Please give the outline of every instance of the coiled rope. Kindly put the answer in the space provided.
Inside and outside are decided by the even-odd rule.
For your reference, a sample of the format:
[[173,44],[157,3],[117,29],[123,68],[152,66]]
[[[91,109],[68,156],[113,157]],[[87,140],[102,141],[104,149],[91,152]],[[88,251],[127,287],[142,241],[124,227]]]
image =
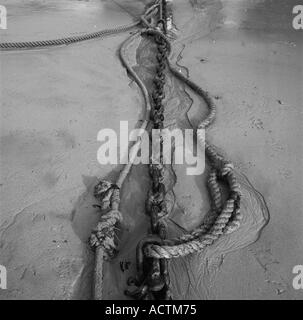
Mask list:
[[[208,183],[213,208],[211,213],[199,228],[188,234],[175,239],[163,240],[162,244],[148,244],[143,248],[145,257],[161,259],[168,259],[181,257],[195,252],[204,250],[206,247],[211,245],[223,235],[228,234],[234,231],[239,227],[242,216],[240,210],[240,201],[241,195],[240,188],[233,170],[233,165],[217,152],[215,148],[200,135],[198,130],[198,139],[203,147],[205,147],[205,151],[212,168],[209,176]],[[167,61],[170,71],[178,78],[190,87],[193,91],[204,99],[209,109],[207,117],[199,124],[197,129],[206,129],[214,122],[216,114],[216,107],[210,95],[200,87],[192,81],[184,76],[181,71],[174,67],[168,57]],[[221,192],[218,183],[218,178],[226,181],[230,190],[228,198],[222,207]],[[156,35],[164,39],[171,54],[171,47],[169,39],[160,31],[151,28],[143,32],[148,35]]]

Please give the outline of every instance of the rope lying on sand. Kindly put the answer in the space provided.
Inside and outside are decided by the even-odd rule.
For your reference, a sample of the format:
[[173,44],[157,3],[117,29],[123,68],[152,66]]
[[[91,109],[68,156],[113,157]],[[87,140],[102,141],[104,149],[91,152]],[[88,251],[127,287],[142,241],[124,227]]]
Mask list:
[[[102,211],[110,209],[112,210],[105,215],[102,216],[96,228],[93,232],[90,240],[91,246],[103,246],[105,255],[111,257],[113,254],[115,246],[113,240],[113,229],[116,223],[122,221],[122,215],[117,213],[120,201],[120,194],[119,192],[127,176],[130,171],[141,145],[141,138],[148,124],[150,111],[151,109],[147,89],[128,62],[126,56],[126,50],[137,37],[140,36],[140,33],[136,33],[125,40],[122,44],[119,51],[121,61],[141,89],[145,103],[145,114],[143,122],[140,128],[142,133],[138,137],[138,141],[129,149],[129,160],[120,173],[116,183],[114,184],[105,180],[100,181],[95,187],[94,195],[100,202]],[[112,220],[111,215],[112,213],[116,218]],[[111,231],[107,231],[109,228]]]
[[[223,235],[233,232],[239,227],[241,218],[240,205],[241,194],[239,185],[233,172],[233,165],[216,152],[215,148],[200,135],[197,131],[198,140],[205,149],[206,154],[211,166],[208,182],[208,187],[212,203],[211,213],[204,220],[201,226],[190,233],[175,239],[166,239],[165,209],[161,205],[165,200],[165,187],[159,182],[164,168],[160,163],[156,171],[157,175],[151,174],[154,186],[156,180],[156,187],[149,193],[147,201],[147,209],[152,221],[151,229],[154,235],[149,235],[137,244],[137,277],[129,279],[128,284],[137,286],[135,290],[131,292],[127,290],[126,294],[137,299],[170,299],[168,269],[166,259],[177,258],[202,250],[211,245]],[[163,22],[161,14],[157,27],[153,28],[147,21],[143,21],[147,27],[141,34],[155,37],[158,48],[157,59],[159,63],[155,80],[156,90],[152,93],[153,105],[152,118],[155,128],[163,128],[163,112],[164,108],[161,101],[164,97],[165,69],[167,64],[172,74],[185,83],[195,92],[204,99],[209,109],[209,113],[205,119],[201,121],[197,129],[206,129],[214,122],[216,114],[216,107],[210,95],[196,84],[186,77],[170,63],[171,45],[169,40],[165,35],[165,27],[161,29],[158,25]],[[219,179],[225,181],[229,188],[229,194],[227,200],[223,204],[221,190],[219,184]],[[164,8],[160,6],[160,14]]]
[[155,13],[156,6],[153,6],[147,10],[144,15],[142,15],[140,20],[133,22],[129,24],[109,29],[105,29],[100,31],[75,36],[71,36],[57,39],[36,41],[14,42],[8,42],[0,43],[0,51],[16,50],[25,49],[29,50],[30,49],[39,49],[43,48],[59,46],[72,44],[83,41],[95,39],[124,32],[129,31],[137,27],[148,18]]
[[142,22],[137,21],[130,24],[110,29],[106,29],[96,32],[80,35],[67,37],[63,38],[48,40],[34,41],[18,42],[14,42],[0,43],[0,51],[8,50],[25,49],[36,49],[50,47],[58,46],[67,45],[88,40],[99,38],[124,32],[131,30],[138,26]]
[[[103,274],[103,259],[108,260],[114,256],[116,252],[115,231],[116,225],[122,221],[122,215],[119,210],[120,200],[120,190],[135,160],[141,144],[140,135],[138,141],[129,149],[129,159],[128,164],[124,166],[115,184],[104,180],[99,182],[95,187],[94,195],[101,203],[100,208],[103,212],[96,227],[92,232],[89,240],[91,247],[95,249],[94,294],[94,299],[98,300],[102,300]],[[152,6],[142,15],[140,20],[127,25],[121,26],[115,28],[102,30],[97,32],[51,40],[0,43],[0,51],[4,51],[26,49],[39,49],[71,44],[87,40],[95,39],[128,31],[139,26],[142,22],[144,25],[147,19],[157,11],[157,4]],[[148,124],[150,113],[150,106],[148,92],[143,83],[134,71],[128,62],[126,56],[127,47],[140,35],[139,31],[125,40],[122,44],[119,51],[121,62],[134,79],[140,88],[144,97],[145,105],[145,116],[141,128],[142,135]]]
[[[121,62],[128,72],[133,78],[141,90],[143,95],[145,106],[145,112],[144,119],[140,127],[141,130],[137,141],[132,146],[129,151],[129,160],[120,173],[116,183],[114,184],[105,180],[100,181],[95,187],[94,195],[101,203],[100,209],[104,212],[104,210],[109,210],[108,212],[102,215],[96,227],[92,232],[90,239],[90,244],[92,248],[95,248],[96,253],[95,264],[94,297],[97,301],[102,299],[102,289],[103,259],[108,260],[112,258],[116,253],[115,232],[116,225],[122,221],[122,215],[119,210],[120,200],[120,191],[129,172],[136,158],[141,145],[142,139],[141,139],[148,124],[151,109],[148,92],[144,84],[133,69],[129,63],[126,56],[126,52],[128,48],[137,38],[141,36],[140,32],[136,32],[125,40],[120,47],[119,54]],[[154,13],[154,7],[151,7],[142,17],[143,22],[150,14]]]
[[[203,250],[208,246],[212,244],[224,234],[228,234],[234,231],[239,227],[242,216],[240,210],[240,201],[241,195],[240,188],[233,170],[233,165],[222,157],[209,142],[204,141],[204,137],[200,137],[198,133],[198,138],[201,144],[205,149],[206,155],[212,168],[209,176],[208,185],[213,207],[210,216],[203,222],[201,226],[189,234],[175,239],[163,240],[161,244],[148,244],[143,248],[145,256],[151,258],[164,259],[176,258]],[[189,86],[193,91],[204,99],[209,109],[209,115],[199,124],[197,129],[206,129],[214,122],[216,114],[216,107],[210,95],[196,84],[192,81],[184,76],[181,71],[174,67],[168,57],[167,63],[171,72],[178,78]],[[218,178],[227,182],[230,191],[228,198],[222,207],[222,198],[221,191],[218,184]],[[171,47],[169,39],[160,31],[151,28],[142,32],[148,35],[156,35],[163,38],[167,45],[168,50],[171,52]]]
[[[155,235],[150,235],[140,241],[137,247],[137,278],[130,280],[128,284],[135,284],[138,288],[129,295],[139,299],[159,298],[170,299],[167,259],[181,257],[202,250],[211,245],[223,235],[231,233],[239,227],[242,216],[240,210],[241,191],[232,164],[216,151],[214,147],[199,134],[200,130],[197,133],[198,140],[204,149],[211,168],[207,182],[212,204],[211,212],[206,217],[200,226],[188,234],[172,239],[166,239],[165,208],[161,207],[160,211],[155,210],[165,199],[166,193],[161,181],[162,172],[164,168],[162,163],[150,167],[151,175],[156,188],[149,194],[147,205],[151,214],[152,228]],[[150,97],[147,88],[132,68],[126,57],[127,48],[141,35],[153,36],[158,46],[158,53],[157,57],[159,64],[155,83],[156,89],[153,95],[153,110],[152,119],[154,126],[161,129],[163,125],[163,108],[162,101],[164,97],[165,69],[167,65],[171,73],[188,86],[205,101],[209,109],[209,114],[199,125],[197,129],[206,129],[214,122],[216,114],[216,107],[210,95],[191,80],[184,76],[180,70],[173,66],[170,60],[171,46],[169,39],[165,36],[166,26],[166,9],[164,0],[157,0],[138,21],[128,25],[79,36],[70,37],[54,40],[23,42],[0,43],[0,50],[30,49],[64,45],[114,34],[127,31],[137,26],[141,23],[146,27],[143,31],[139,31],[127,38],[122,44],[119,51],[121,62],[140,88],[143,94],[146,112],[141,126],[142,134],[147,127],[151,113]],[[137,155],[141,145],[141,138],[130,147],[128,164],[124,166],[116,182],[100,181],[95,187],[94,195],[100,202],[100,207],[103,213],[97,226],[93,231],[90,240],[91,246],[96,249],[95,273],[95,299],[102,299],[102,273],[103,259],[111,259],[116,253],[115,229],[117,224],[121,222],[122,216],[120,210],[120,191]],[[226,183],[229,189],[227,200],[223,203],[223,196],[219,183],[220,179]],[[159,6],[160,16],[157,28],[153,28],[148,19],[158,12]],[[161,295],[153,294],[163,291]],[[159,24],[163,25],[162,32]]]

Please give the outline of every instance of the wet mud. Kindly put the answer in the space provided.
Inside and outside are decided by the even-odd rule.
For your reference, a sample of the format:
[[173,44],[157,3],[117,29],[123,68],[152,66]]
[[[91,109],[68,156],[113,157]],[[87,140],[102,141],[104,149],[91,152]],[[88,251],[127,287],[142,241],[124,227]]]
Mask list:
[[[171,261],[169,268],[174,299],[260,299],[299,298],[299,293],[291,289],[291,269],[302,255],[301,182],[299,165],[302,148],[297,142],[302,130],[300,126],[302,99],[300,87],[302,68],[299,64],[303,41],[288,26],[288,14],[283,14],[291,4],[280,1],[276,7],[272,1],[244,1],[240,4],[232,0],[216,1],[180,1],[173,2],[173,22],[176,38],[173,43],[173,61],[181,70],[214,96],[218,107],[217,121],[207,132],[207,137],[225,155],[234,162],[242,188],[244,221],[238,231],[221,239],[202,253]],[[128,120],[130,129],[136,127],[142,114],[143,99],[140,91],[119,62],[117,51],[119,44],[129,35],[122,35],[63,48],[29,52],[1,54],[1,182],[0,263],[7,266],[9,289],[0,293],[0,299],[90,299],[91,293],[93,254],[87,245],[87,237],[100,216],[92,191],[97,179],[106,177],[114,181],[121,166],[100,166],[97,161],[97,132],[104,128],[119,129],[119,120]],[[115,1],[119,5],[105,1],[34,1],[29,4],[22,1],[9,2],[11,26],[1,38],[2,42],[52,38],[58,35],[84,32],[128,23],[141,12],[148,1]],[[122,191],[121,209],[124,219],[118,234],[119,252],[116,258],[104,266],[104,298],[125,299],[126,279],[135,273],[135,246],[148,233],[149,219],[145,214],[145,201],[150,182],[146,166],[137,165],[132,170]],[[186,176],[186,165],[167,166],[167,181],[171,210],[167,218],[170,236],[179,235],[197,227],[209,209],[209,197],[205,183],[208,170],[200,176]],[[195,128],[207,112],[205,103],[178,80],[169,74],[167,78],[165,107],[165,125],[169,128]],[[129,50],[129,60],[150,89],[155,65],[152,43],[145,37]],[[44,23],[37,31],[37,13],[42,14]],[[70,20],[64,22],[68,11]]]

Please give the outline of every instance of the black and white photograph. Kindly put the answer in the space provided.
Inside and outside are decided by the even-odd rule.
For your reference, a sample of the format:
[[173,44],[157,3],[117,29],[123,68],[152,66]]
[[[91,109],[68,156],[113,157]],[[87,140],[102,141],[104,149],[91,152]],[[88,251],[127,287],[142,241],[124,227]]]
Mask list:
[[[0,300],[98,300],[104,316],[199,315],[198,302],[230,300],[303,300],[303,0],[0,0]],[[152,301],[142,309],[139,300]]]

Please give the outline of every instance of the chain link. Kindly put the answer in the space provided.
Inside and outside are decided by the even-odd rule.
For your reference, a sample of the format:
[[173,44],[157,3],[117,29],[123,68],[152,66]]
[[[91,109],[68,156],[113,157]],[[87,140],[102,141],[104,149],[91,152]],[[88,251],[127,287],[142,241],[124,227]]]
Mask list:
[[[145,244],[156,244],[161,245],[167,236],[167,226],[165,220],[167,212],[165,199],[166,193],[164,182],[163,147],[163,138],[160,130],[164,128],[164,108],[163,101],[165,98],[165,86],[168,49],[167,44],[161,36],[157,35],[152,35],[157,47],[157,52],[156,57],[157,63],[155,75],[153,82],[154,86],[151,96],[152,100],[151,120],[153,124],[153,129],[160,129],[159,141],[160,139],[160,154],[158,163],[154,158],[149,167],[149,174],[152,181],[146,202],[146,211],[150,218],[152,237],[148,237],[140,243],[137,248],[137,264],[138,274],[136,279],[132,279],[128,282],[138,287],[132,292],[126,290],[126,294],[136,299],[159,300],[167,300],[171,299],[170,289],[170,281],[168,271],[168,263],[166,259],[145,258],[143,252]],[[159,3],[159,17],[156,28],[161,32],[166,33],[166,1],[161,0]]]

